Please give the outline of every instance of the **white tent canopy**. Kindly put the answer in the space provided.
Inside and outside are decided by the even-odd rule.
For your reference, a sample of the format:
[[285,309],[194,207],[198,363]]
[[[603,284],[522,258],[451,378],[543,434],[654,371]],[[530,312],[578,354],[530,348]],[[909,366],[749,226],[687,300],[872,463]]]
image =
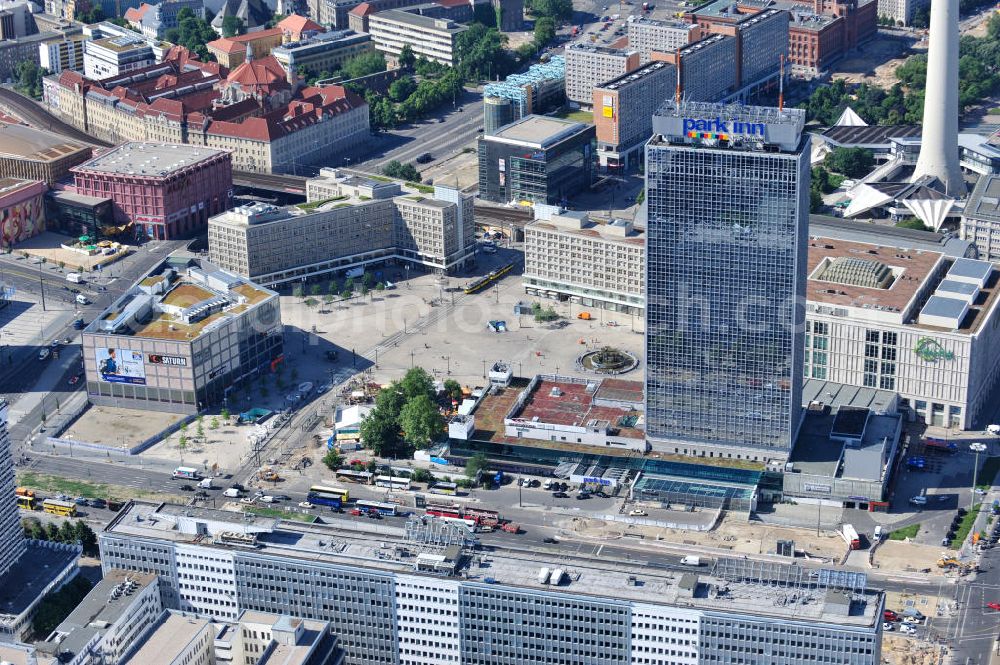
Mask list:
[[847,107],[842,113],[835,124],[835,126],[844,126],[859,127],[868,126],[868,123],[863,120],[851,107]]

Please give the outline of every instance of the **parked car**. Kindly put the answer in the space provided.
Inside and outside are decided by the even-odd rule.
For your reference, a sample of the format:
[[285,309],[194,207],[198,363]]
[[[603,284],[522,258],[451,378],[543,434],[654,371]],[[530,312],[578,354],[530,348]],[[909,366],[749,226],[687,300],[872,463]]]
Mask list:
[[987,603],[987,608],[991,609],[995,611],[1000,611],[1000,603],[996,602],[989,602],[991,603]]
[[902,624],[900,627],[900,630],[903,634],[912,635],[916,634],[917,630],[910,625],[906,624]]
[[431,152],[426,152],[417,157],[415,161],[419,164],[425,164],[433,161],[433,156]]
[[73,328],[76,330],[82,330],[86,324],[82,318],[78,318],[72,322]]
[[89,503],[91,507],[99,509],[104,509],[110,506],[104,499],[98,498],[89,499]]
[[80,378],[80,374],[76,374],[72,376],[71,376],[68,381],[68,385],[74,385],[78,383]]
[[276,502],[276,498],[272,496],[266,494],[261,496],[260,495],[259,500],[263,503],[274,503]]
[[883,631],[884,631],[888,632],[893,630],[894,628],[894,624],[890,622],[883,622]]
[[195,488],[192,485],[188,484],[184,484],[179,488],[183,491],[189,491],[193,492]]
[[77,497],[73,500],[76,505],[85,506],[89,505],[89,501],[84,497]]
[[634,509],[629,512],[630,517],[631,516],[647,516],[647,513],[643,510],[638,509]]
[[566,492],[562,491],[555,491],[557,492],[553,492],[552,496],[555,498],[568,498],[569,496]]
[[884,610],[883,617],[885,621],[894,622],[899,620],[899,617],[897,613],[891,610]]
[[310,509],[314,508],[314,505],[307,501],[303,501],[298,503],[298,507],[306,509]]

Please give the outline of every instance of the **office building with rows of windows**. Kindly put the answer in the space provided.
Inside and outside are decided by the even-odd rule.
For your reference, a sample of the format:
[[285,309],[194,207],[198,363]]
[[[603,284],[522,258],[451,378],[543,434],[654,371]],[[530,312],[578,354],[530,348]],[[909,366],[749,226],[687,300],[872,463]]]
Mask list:
[[803,111],[672,101],[663,105],[653,123],[654,135],[646,147],[647,205],[646,402],[647,433],[654,448],[660,443],[672,450],[680,443],[689,455],[782,460],[790,450],[801,418],[803,310],[795,305],[805,296],[809,174]]
[[475,248],[473,198],[452,187],[437,185],[430,194],[399,182],[386,182],[352,175],[333,169],[322,169],[319,176],[307,182],[307,204],[282,207],[260,203],[242,206],[210,219],[208,236],[210,260],[226,270],[263,284],[272,285],[339,273],[358,266],[372,266],[400,262],[446,273],[460,269],[473,259]]
[[158,503],[132,502],[99,535],[102,566],[157,573],[167,607],[233,621],[244,611],[291,613],[304,619],[329,622],[333,633],[341,636],[347,665],[536,665],[683,665],[751,663],[795,665],[835,654],[838,665],[875,665],[880,662],[883,592],[868,588],[865,575],[723,558],[710,569],[626,563],[566,551],[539,553],[498,550],[485,557],[472,546],[476,536],[464,527],[433,518],[412,518],[401,527],[334,516],[310,525],[218,510]]

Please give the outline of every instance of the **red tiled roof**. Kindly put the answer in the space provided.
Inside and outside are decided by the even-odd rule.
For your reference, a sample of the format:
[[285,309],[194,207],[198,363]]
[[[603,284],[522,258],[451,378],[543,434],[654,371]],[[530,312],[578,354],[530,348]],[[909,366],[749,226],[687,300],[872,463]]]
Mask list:
[[269,55],[264,58],[243,63],[234,69],[227,78],[227,82],[254,86],[271,85],[278,81],[286,81],[286,72],[284,68],[274,57]]
[[208,48],[217,50],[226,53],[232,53],[240,51],[245,51],[247,44],[259,40],[281,35],[283,31],[279,28],[273,28],[254,32],[228,38],[221,38],[205,44]]
[[293,14],[288,16],[278,23],[276,27],[281,30],[296,35],[301,35],[303,32],[310,31],[322,32],[326,30],[317,23],[307,18]]
[[351,15],[362,17],[368,16],[376,12],[372,5],[366,2],[364,2],[353,9],[348,13]]
[[138,8],[129,8],[124,15],[124,19],[130,22],[137,23],[141,21],[144,16],[153,6],[143,2]]

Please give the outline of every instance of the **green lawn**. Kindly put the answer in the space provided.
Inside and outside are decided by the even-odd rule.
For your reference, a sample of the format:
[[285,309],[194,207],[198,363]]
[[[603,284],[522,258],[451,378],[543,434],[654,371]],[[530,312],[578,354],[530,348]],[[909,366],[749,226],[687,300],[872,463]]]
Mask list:
[[986,490],[989,490],[1000,468],[1000,457],[990,457],[985,459],[982,465],[977,478],[977,486]]
[[299,521],[309,523],[315,522],[318,519],[312,515],[295,511],[285,511],[277,508],[273,508],[257,506],[243,506],[244,511],[261,516]]
[[990,109],[986,112],[990,115],[1000,115],[1000,107],[995,107]]
[[73,479],[27,471],[17,472],[17,484],[38,491],[43,495],[60,493],[72,496],[82,496],[92,498],[150,498],[167,499],[172,496],[164,493],[145,491],[130,487],[126,487]]
[[589,111],[577,110],[572,111],[567,111],[560,114],[559,117],[570,120],[587,124],[593,124],[593,113]]
[[902,541],[908,538],[911,539],[915,538],[918,534],[920,529],[920,523],[916,523],[893,531],[889,533],[888,538],[890,540]]
[[956,530],[954,538],[949,545],[949,549],[959,549],[967,536],[971,531],[978,515],[981,504],[975,504],[971,510],[965,514]]

